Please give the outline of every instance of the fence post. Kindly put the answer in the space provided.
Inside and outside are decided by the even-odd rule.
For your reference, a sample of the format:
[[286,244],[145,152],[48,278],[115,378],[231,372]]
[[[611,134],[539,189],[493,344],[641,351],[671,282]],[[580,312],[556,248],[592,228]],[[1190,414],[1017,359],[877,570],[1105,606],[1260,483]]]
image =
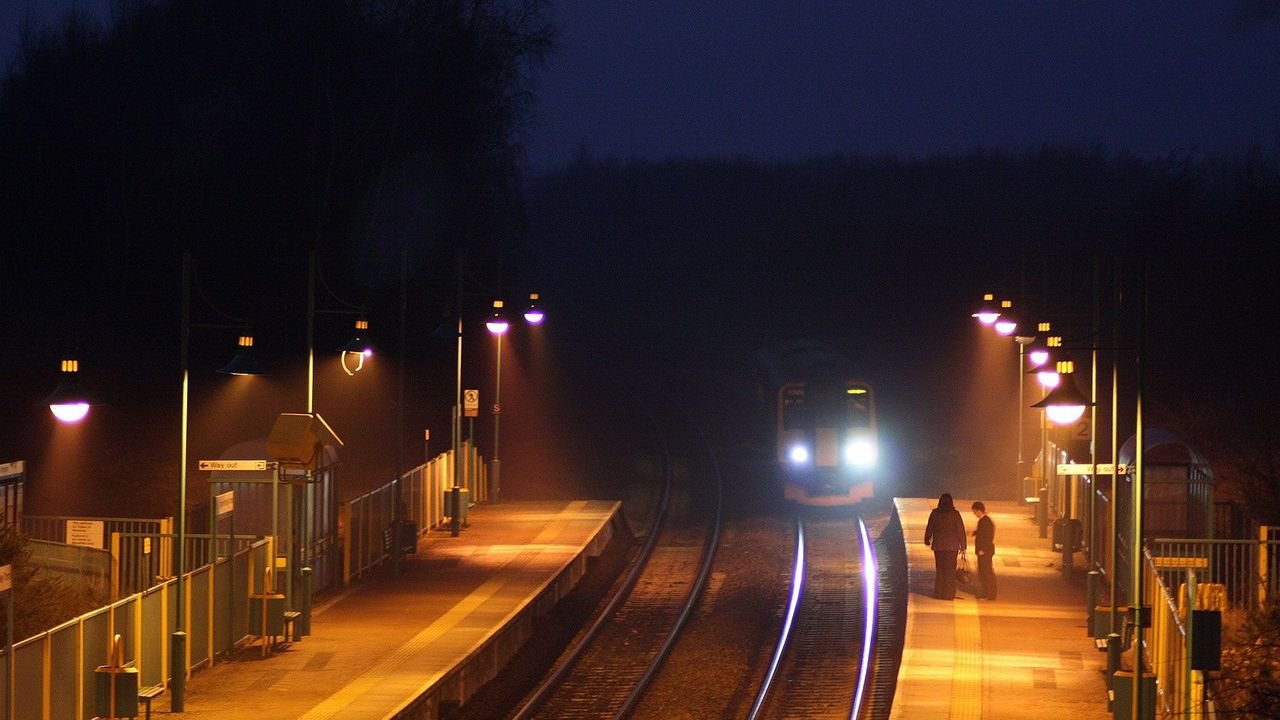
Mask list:
[[113,602],[119,598],[120,586],[120,579],[119,577],[121,568],[120,557],[120,534],[117,532],[112,532],[110,545],[111,565],[110,590],[110,600]]
[[351,518],[350,507],[347,502],[340,502],[339,507],[339,540],[342,545],[342,577],[344,586],[350,585],[351,575]]
[[1258,608],[1265,607],[1267,600],[1267,590],[1269,582],[1268,566],[1269,567],[1268,549],[1269,526],[1261,525],[1259,531],[1258,566],[1257,564],[1258,578]]

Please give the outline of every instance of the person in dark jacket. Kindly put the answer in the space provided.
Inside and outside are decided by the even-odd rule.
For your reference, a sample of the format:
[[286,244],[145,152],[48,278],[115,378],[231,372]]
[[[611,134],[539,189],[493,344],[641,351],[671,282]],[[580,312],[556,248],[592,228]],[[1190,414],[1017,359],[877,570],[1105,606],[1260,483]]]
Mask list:
[[974,501],[971,507],[973,513],[977,519],[977,526],[973,532],[975,552],[977,556],[977,565],[980,590],[976,596],[980,599],[996,600],[996,579],[993,567],[993,558],[995,551],[994,539],[995,529],[993,522],[986,512],[984,503],[980,501]]
[[967,537],[963,518],[955,507],[952,496],[948,493],[943,493],[939,499],[938,506],[930,512],[925,530],[924,544],[931,547],[935,556],[935,579],[934,594],[937,599],[954,600],[956,592],[956,582],[955,573],[958,553],[967,550]]

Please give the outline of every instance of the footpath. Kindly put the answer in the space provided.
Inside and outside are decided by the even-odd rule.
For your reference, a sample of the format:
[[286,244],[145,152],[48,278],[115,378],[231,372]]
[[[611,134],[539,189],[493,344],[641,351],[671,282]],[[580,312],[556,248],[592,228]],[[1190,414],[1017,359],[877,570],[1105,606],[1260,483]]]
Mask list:
[[407,557],[400,576],[365,580],[314,608],[310,635],[264,657],[254,645],[189,677],[183,713],[169,713],[169,692],[155,699],[153,711],[167,718],[216,719],[306,720],[384,718],[409,709],[413,715],[434,716],[445,706],[464,702],[498,671],[531,630],[537,615],[550,609],[585,574],[587,557],[602,553],[614,531],[619,509],[618,503],[597,501],[482,504],[471,511],[470,524],[457,538],[436,530],[420,539],[416,554]]
[[[1053,553],[1049,540],[1041,537],[1029,509],[1014,502],[983,501],[996,527],[994,564],[998,587],[997,600],[980,600],[974,597],[975,587],[961,587],[955,600],[934,599],[934,555],[922,540],[928,516],[937,499],[899,498],[895,502],[906,542],[909,583],[906,635],[891,720],[1039,720],[1053,718],[1076,720],[1111,720],[1105,679],[1106,655],[1098,651],[1088,633],[1083,586],[1077,577],[1063,578],[1060,553]],[[972,499],[955,499],[970,533],[977,523],[969,509]],[[969,564],[976,574],[976,561],[969,537]]]

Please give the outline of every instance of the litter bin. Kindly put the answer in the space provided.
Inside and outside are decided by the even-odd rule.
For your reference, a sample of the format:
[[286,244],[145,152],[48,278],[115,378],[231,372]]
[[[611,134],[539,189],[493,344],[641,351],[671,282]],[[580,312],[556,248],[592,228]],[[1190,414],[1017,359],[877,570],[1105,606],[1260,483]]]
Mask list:
[[469,508],[471,491],[467,488],[455,487],[454,488],[446,489],[444,499],[446,513],[452,518],[455,511],[455,495],[456,497],[456,520],[459,525],[464,526],[468,524],[467,520]]
[[[1133,710],[1133,682],[1134,676],[1132,671],[1117,671],[1112,677],[1112,720],[1132,720]],[[1155,686],[1155,675],[1151,673],[1143,673],[1140,685],[1142,694],[1141,699],[1141,720],[1154,720],[1156,699]]]
[[1080,520],[1061,518],[1053,522],[1053,537],[1052,542],[1054,551],[1068,550],[1074,552],[1082,550],[1082,526]]
[[402,552],[406,554],[415,554],[417,545],[418,531],[417,523],[412,521],[404,520],[401,524],[401,532]]
[[262,637],[284,636],[284,629],[285,595],[278,593],[255,593],[250,596],[249,611],[249,633]]
[[[100,718],[132,718],[138,716],[138,702],[139,676],[137,668],[112,665],[103,665],[95,668],[95,715]],[[112,695],[114,685],[114,699]]]

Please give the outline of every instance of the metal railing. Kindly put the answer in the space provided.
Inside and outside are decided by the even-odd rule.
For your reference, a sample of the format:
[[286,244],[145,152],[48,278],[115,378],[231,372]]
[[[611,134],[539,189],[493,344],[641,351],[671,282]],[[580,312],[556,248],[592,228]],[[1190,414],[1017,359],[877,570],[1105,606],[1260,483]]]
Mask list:
[[1280,593],[1280,537],[1275,529],[1262,527],[1257,540],[1226,540],[1158,538],[1151,541],[1144,555],[1143,605],[1151,608],[1151,628],[1143,648],[1155,677],[1160,717],[1197,719],[1214,717],[1215,709],[1205,683],[1204,671],[1192,668],[1193,652],[1187,634],[1197,632],[1193,616],[1188,613],[1188,598],[1194,594],[1194,610],[1211,610],[1223,613],[1244,614],[1261,608],[1267,599]]
[[[452,449],[407,472],[400,478],[353,499],[340,508],[340,526],[344,531],[343,580],[347,583],[378,567],[391,558],[391,528],[395,519],[394,504],[398,484],[403,508],[403,520],[416,524],[418,535],[441,526],[449,516],[444,494],[453,486],[454,469]],[[469,490],[471,503],[488,501],[488,467],[472,443],[463,442],[459,486]]]
[[[79,720],[96,717],[97,668],[109,660],[115,635],[121,635],[125,661],[138,670],[140,686],[163,684],[169,680],[171,639],[178,611],[173,579],[121,599],[14,645],[14,717],[54,720]],[[248,597],[260,589],[261,570],[271,564],[268,540],[259,540],[235,555],[186,573],[183,614],[187,656],[185,665],[189,670],[212,664],[218,655],[229,650],[248,635]],[[8,685],[0,682],[0,704],[8,704]]]

